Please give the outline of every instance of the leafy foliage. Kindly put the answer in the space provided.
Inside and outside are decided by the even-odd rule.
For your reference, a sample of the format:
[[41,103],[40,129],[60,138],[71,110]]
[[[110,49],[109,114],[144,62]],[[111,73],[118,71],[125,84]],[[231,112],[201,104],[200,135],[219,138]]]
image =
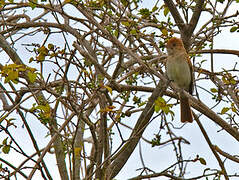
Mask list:
[[18,83],[19,75],[24,74],[22,73],[28,72],[28,77],[29,77],[31,82],[33,83],[36,80],[37,74],[35,73],[36,69],[34,68],[29,67],[24,65],[10,64],[6,64],[8,65],[4,65],[1,69],[1,71],[0,73],[2,77],[5,77],[5,79],[4,83],[9,83],[10,81],[16,84]]
[[[222,49],[216,39],[228,31],[232,37],[238,33],[238,19],[239,13],[230,7],[238,5],[239,0],[231,1],[220,0],[212,1],[167,0],[163,1],[122,0],[118,1],[100,0],[73,0],[57,1],[35,0],[26,1],[0,0],[1,18],[0,52],[2,59],[1,63],[0,102],[1,112],[0,117],[1,149],[5,159],[0,162],[0,177],[7,179],[12,177],[34,179],[38,178],[49,179],[121,179],[121,170],[129,163],[128,159],[140,149],[141,164],[136,172],[129,168],[130,176],[140,179],[165,176],[174,179],[195,179],[199,177],[206,179],[239,178],[236,173],[229,174],[230,160],[238,162],[238,157],[230,155],[233,151],[224,146],[224,137],[231,138],[235,145],[239,141],[238,104],[238,65],[236,57],[239,53],[236,48]],[[192,108],[195,113],[195,120],[192,125],[179,123],[177,92],[174,86],[170,87],[165,73],[166,41],[173,36],[181,37],[190,56],[195,76],[195,90],[192,98],[190,97]],[[24,141],[17,136],[23,132],[30,138],[31,146],[25,147]],[[19,156],[20,163],[10,159],[13,154]],[[210,153],[210,158],[206,155],[199,156],[201,149]],[[222,146],[228,153],[214,147],[212,143]],[[209,146],[198,147],[197,142],[206,142]],[[204,125],[210,128],[210,133],[202,130]],[[153,167],[154,161],[161,162],[157,168]],[[213,160],[218,166],[213,166],[211,154],[215,156]],[[152,159],[144,159],[149,152]],[[58,170],[49,168],[57,165]],[[214,56],[222,52],[224,56]],[[156,172],[160,169],[165,169],[161,172]],[[166,152],[167,156],[160,156]],[[229,36],[225,40],[225,46]]]

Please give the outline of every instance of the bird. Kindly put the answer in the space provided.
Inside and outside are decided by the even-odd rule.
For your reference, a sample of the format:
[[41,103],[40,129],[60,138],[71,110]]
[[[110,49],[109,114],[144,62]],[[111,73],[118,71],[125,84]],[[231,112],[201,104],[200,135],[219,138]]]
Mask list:
[[193,118],[189,100],[188,98],[183,91],[184,90],[191,94],[192,96],[193,88],[193,74],[191,60],[190,62],[189,56],[185,48],[181,39],[174,37],[173,37],[168,40],[166,47],[168,56],[166,62],[166,73],[170,81],[174,82],[181,90],[179,92],[180,108],[181,118],[181,122],[184,123],[188,122],[191,123],[193,122]]

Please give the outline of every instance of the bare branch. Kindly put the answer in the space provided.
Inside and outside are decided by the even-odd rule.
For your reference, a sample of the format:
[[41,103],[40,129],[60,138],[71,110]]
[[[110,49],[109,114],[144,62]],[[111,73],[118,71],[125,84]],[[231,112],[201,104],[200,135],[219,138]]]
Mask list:
[[162,86],[160,82],[155,89],[150,97],[148,102],[140,116],[131,134],[129,139],[126,144],[122,147],[121,151],[116,154],[112,159],[113,159],[113,161],[107,170],[107,175],[108,179],[112,179],[113,178],[117,175],[124,165],[134,150],[138,142],[147,126],[147,125],[151,118],[154,112],[154,103],[157,98],[157,97],[162,96],[167,87],[168,86]]
[[201,50],[194,52],[191,53],[198,53],[200,54],[207,53],[224,54],[231,54],[239,56],[239,51],[237,50],[223,49],[205,49]]
[[237,157],[233,156],[226,152],[225,152],[218,147],[219,146],[214,145],[214,149],[223,156],[235,162],[239,163],[239,159]]
[[194,117],[202,133],[210,148],[218,162],[220,167],[221,167],[222,171],[223,174],[226,180],[229,180],[229,178],[227,174],[227,172],[222,161],[220,157],[215,150],[213,144],[212,144],[210,139],[206,131],[202,125],[200,121],[194,112]]
[[187,26],[187,32],[184,32],[188,34],[188,37],[191,37],[195,29],[201,14],[205,0],[197,0],[196,3],[195,8],[194,6],[194,11],[190,21],[189,26]]
[[177,26],[179,27],[180,31],[180,32],[184,32],[186,27],[185,24],[185,23],[182,18],[180,14],[177,9],[177,8],[172,0],[164,0],[164,2],[169,9],[175,21]]

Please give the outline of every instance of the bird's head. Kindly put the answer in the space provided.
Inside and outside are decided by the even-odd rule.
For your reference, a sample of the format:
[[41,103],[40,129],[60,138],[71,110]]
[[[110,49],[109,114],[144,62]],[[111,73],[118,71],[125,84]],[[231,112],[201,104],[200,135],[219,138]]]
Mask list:
[[166,47],[167,49],[168,55],[172,55],[178,52],[181,52],[182,50],[186,51],[185,50],[182,40],[178,38],[174,37],[172,37],[172,38],[168,40]]

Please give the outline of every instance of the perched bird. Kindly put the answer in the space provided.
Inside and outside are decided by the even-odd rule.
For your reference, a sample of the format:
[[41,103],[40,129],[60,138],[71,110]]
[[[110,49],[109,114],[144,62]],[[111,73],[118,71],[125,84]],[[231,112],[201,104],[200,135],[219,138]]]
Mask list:
[[[192,65],[190,61],[189,57],[184,47],[182,40],[178,38],[174,37],[172,37],[167,43],[166,47],[167,49],[168,57],[166,63],[166,71],[168,78],[174,82],[179,88],[183,89],[191,94],[192,94],[193,88],[193,82]],[[193,122],[192,113],[190,107],[189,99],[186,96],[183,92],[184,91],[180,91],[179,96],[180,100],[181,122]]]

